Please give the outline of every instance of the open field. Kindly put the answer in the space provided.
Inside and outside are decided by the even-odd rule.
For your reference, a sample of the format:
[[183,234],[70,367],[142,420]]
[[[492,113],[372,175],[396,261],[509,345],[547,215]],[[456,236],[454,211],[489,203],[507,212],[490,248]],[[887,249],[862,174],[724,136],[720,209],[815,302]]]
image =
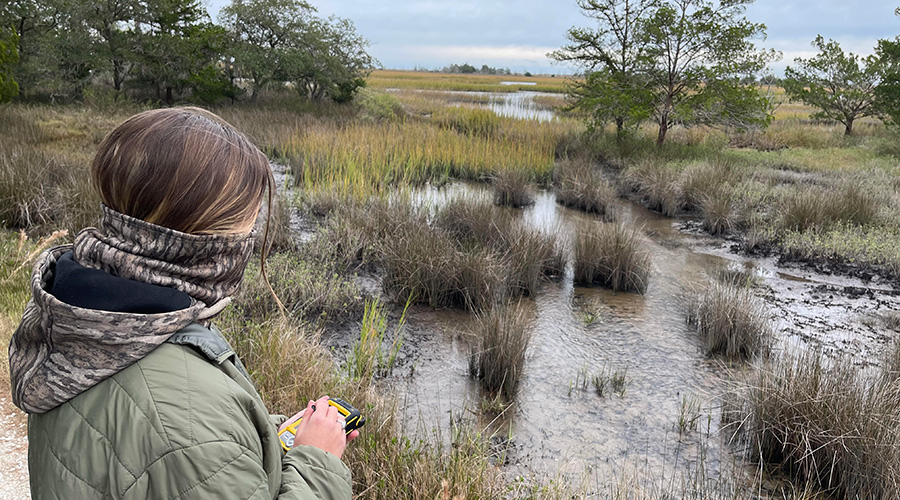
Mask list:
[[[580,119],[562,114],[548,121],[500,116],[486,108],[492,97],[440,91],[516,91],[498,82],[520,78],[381,71],[353,105],[312,104],[288,95],[215,110],[246,133],[284,170],[291,190],[279,223],[284,241],[268,263],[273,283],[290,314],[283,319],[252,266],[234,306],[219,322],[252,372],[272,411],[291,411],[312,394],[338,394],[364,408],[374,425],[347,452],[360,498],[708,498],[753,498],[771,474],[785,481],[763,493],[771,498],[817,498],[817,491],[868,491],[871,498],[891,498],[896,486],[879,480],[900,469],[896,395],[882,383],[897,368],[868,354],[883,349],[900,306],[891,290],[900,278],[900,150],[896,134],[878,123],[860,124],[857,136],[846,138],[834,124],[809,121],[809,109],[783,103],[771,128],[751,133],[675,128],[667,145],[657,150],[650,127],[620,144],[604,131],[586,136]],[[0,293],[0,338],[7,342],[27,297],[28,256],[40,237],[67,228],[63,241],[96,218],[97,199],[85,179],[92,152],[108,130],[140,108],[128,105],[120,109],[10,105],[0,107],[0,122],[11,125],[0,141],[0,219],[7,229],[0,240]],[[827,317],[842,297],[877,316],[836,316],[833,322],[875,332],[858,358],[873,367],[871,377],[847,378],[852,357],[841,343],[815,339],[815,328],[799,324],[803,314]],[[562,78],[538,77],[538,91],[561,92]],[[824,308],[773,312],[796,298]],[[798,343],[816,355],[766,356]],[[830,461],[816,454],[825,445],[853,452]],[[694,302],[680,296],[689,284],[702,291]],[[719,258],[692,249],[700,245],[716,246]],[[733,266],[751,262],[764,268],[757,274]],[[593,419],[580,431],[568,415]],[[302,384],[286,387],[282,381],[299,373]],[[792,290],[779,275],[797,273]],[[19,227],[32,236],[19,249]],[[541,465],[549,458],[562,464],[557,471]],[[823,289],[839,298],[817,303]],[[648,474],[630,472],[637,462],[646,465]],[[813,400],[834,414],[812,412]],[[782,332],[769,321],[777,314]]]

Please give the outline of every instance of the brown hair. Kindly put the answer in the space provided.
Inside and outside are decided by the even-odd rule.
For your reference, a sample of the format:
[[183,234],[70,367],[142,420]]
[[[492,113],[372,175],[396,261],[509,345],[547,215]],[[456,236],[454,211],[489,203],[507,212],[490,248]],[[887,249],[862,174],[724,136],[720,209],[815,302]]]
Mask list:
[[92,180],[105,204],[116,211],[155,224],[187,233],[212,234],[234,232],[237,228],[252,227],[266,189],[270,193],[274,182],[266,156],[244,136],[215,114],[198,108],[183,107],[146,111],[132,116],[108,135],[101,144],[92,165]]
[[266,156],[242,134],[214,113],[195,107],[181,107],[145,111],[132,116],[107,135],[100,145],[91,167],[92,181],[105,205],[119,212],[158,225],[191,234],[222,234],[249,231],[255,222],[264,194],[268,193],[268,213],[261,248],[261,275],[283,315],[286,311],[268,281],[265,264],[273,203],[274,178]]

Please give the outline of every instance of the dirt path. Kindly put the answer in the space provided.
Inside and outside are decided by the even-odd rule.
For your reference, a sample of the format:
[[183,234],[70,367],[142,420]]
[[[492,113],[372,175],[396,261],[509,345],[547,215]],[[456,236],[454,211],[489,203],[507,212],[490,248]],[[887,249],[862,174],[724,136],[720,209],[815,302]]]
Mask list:
[[[12,403],[8,397],[2,397],[0,401],[0,500],[21,500],[30,498],[27,464],[27,436],[26,418]],[[8,390],[4,390],[4,395],[8,394]]]

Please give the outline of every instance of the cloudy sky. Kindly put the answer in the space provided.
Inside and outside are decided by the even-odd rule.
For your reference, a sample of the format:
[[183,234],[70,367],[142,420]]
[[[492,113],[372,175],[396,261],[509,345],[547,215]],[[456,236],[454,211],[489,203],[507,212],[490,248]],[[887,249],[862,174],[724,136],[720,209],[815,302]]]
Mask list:
[[[376,1],[354,0],[310,0],[324,16],[332,14],[351,19],[360,33],[373,42],[370,51],[385,68],[410,69],[421,67],[432,69],[455,63],[485,64],[536,73],[571,73],[574,68],[552,64],[545,55],[565,43],[564,33],[572,26],[589,26],[591,21],[582,16],[574,0],[384,0]],[[771,64],[776,75],[796,57],[809,57],[815,53],[809,43],[819,34],[837,40],[847,52],[870,54],[877,39],[897,36],[900,32],[900,19],[892,14],[900,1],[872,0],[758,0],[747,11],[748,19],[768,25],[768,38],[761,46],[783,51],[782,61]],[[229,0],[209,0],[209,10],[215,19],[219,9]]]

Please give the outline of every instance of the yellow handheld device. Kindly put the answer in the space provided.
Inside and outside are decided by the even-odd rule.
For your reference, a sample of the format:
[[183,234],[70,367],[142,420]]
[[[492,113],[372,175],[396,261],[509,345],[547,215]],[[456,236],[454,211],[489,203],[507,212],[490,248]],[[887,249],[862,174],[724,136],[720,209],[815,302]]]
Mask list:
[[[345,417],[345,432],[348,434],[364,425],[366,420],[357,409],[341,399],[335,398],[329,398],[328,404],[336,408],[339,413]],[[280,442],[285,451],[289,451],[293,446],[297,428],[302,420],[302,416],[279,433]]]

